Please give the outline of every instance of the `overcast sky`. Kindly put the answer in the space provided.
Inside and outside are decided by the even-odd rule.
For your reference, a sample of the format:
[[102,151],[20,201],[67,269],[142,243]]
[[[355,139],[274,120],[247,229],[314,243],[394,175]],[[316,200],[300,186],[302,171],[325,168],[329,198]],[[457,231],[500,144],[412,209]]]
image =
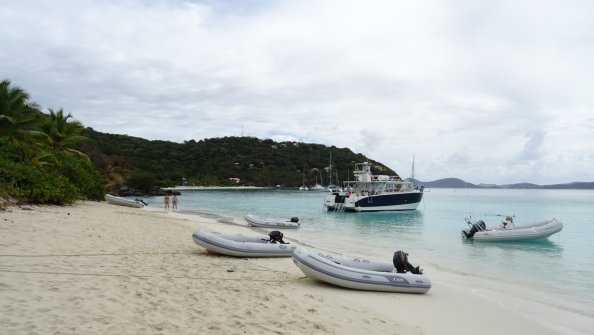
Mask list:
[[62,109],[96,131],[178,142],[193,139],[241,135],[345,147],[388,165],[405,177],[410,176],[412,160],[415,156],[415,176],[424,182],[453,176],[474,183],[501,184],[523,182],[546,184],[594,180],[594,2],[589,0],[409,1],[294,0],[278,1],[68,0],[34,1],[4,1],[0,7],[0,79],[6,79],[30,93],[31,99],[45,108]]

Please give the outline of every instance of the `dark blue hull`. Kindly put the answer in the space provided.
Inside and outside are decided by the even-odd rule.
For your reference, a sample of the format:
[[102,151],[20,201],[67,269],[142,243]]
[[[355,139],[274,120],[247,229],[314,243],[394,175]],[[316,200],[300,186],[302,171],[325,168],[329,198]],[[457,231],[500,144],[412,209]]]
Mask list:
[[355,208],[345,208],[345,210],[358,211],[381,211],[392,210],[396,211],[401,210],[414,210],[422,200],[423,192],[413,192],[411,193],[403,193],[387,194],[375,196],[369,196],[355,202]]

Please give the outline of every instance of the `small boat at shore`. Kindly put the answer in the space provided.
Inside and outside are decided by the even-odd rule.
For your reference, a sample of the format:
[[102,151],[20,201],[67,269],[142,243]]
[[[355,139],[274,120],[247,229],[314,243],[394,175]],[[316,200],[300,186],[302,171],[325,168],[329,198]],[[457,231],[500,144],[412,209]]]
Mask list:
[[284,219],[277,219],[263,218],[252,214],[248,214],[244,218],[250,226],[258,227],[271,228],[299,228],[300,225],[298,217],[293,217],[288,220]]
[[356,258],[329,255],[313,252],[304,247],[299,247],[294,252],[292,256],[294,262],[301,270],[305,275],[311,279],[351,289],[362,290],[391,292],[408,293],[426,293],[431,287],[431,281],[427,276],[422,274],[404,273],[397,273],[393,264],[389,262],[373,261]]
[[279,243],[273,242],[270,236],[264,235],[221,234],[217,232],[195,231],[192,236],[195,243],[207,249],[208,251],[230,256],[241,257],[289,257],[293,254],[294,247],[288,245],[288,243]]
[[548,237],[563,230],[563,224],[555,218],[529,224],[516,225],[513,221],[513,216],[507,216],[497,227],[488,227],[483,220],[476,220],[474,221],[470,218],[464,218],[470,228],[462,230],[461,234],[463,238],[479,241],[515,241],[539,239]]
[[131,199],[119,197],[110,194],[106,194],[104,198],[105,198],[106,202],[116,205],[138,208],[145,206],[145,203],[141,200],[135,199]]

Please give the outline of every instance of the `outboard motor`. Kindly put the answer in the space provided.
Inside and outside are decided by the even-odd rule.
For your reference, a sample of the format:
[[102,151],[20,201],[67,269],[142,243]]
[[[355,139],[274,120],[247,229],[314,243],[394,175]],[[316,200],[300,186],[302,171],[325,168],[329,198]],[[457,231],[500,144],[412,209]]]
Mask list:
[[299,222],[299,218],[297,217],[292,217],[290,220],[290,222],[297,223]]
[[289,244],[283,241],[283,233],[279,231],[272,231],[267,235],[269,235],[270,241],[273,244],[277,243],[284,244]]
[[480,231],[484,231],[486,229],[486,225],[483,220],[479,220],[472,224],[471,228],[468,232],[464,230],[463,231],[464,235],[468,238],[472,238],[476,232]]
[[415,267],[408,261],[408,254],[403,251],[399,250],[394,253],[393,259],[393,263],[398,273],[403,273],[410,272],[414,274],[422,274],[422,271],[419,266]]

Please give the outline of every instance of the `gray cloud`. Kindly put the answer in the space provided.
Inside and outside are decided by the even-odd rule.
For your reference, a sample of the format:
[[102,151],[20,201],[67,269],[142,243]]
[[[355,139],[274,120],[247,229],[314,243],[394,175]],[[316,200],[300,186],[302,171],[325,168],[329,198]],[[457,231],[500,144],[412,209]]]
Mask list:
[[400,1],[209,1],[68,1],[13,1],[0,7],[1,32],[0,75],[27,90],[35,101],[47,107],[65,109],[86,125],[102,131],[156,139],[176,141],[242,134],[279,140],[295,140],[347,147],[384,162],[406,177],[414,154],[417,179],[427,180],[454,176],[476,183],[507,183],[525,181],[543,184],[593,179],[593,77],[594,5],[588,1],[571,0],[563,3],[532,1],[465,1],[420,3]]

